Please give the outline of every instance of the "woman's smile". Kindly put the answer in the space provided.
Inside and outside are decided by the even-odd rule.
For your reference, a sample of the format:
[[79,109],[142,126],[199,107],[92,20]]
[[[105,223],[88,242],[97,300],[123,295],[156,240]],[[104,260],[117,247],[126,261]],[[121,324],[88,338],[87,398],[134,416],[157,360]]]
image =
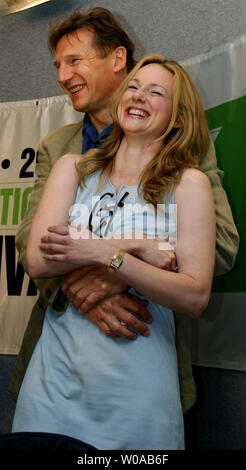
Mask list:
[[128,111],[128,115],[131,116],[139,118],[145,118],[150,116],[149,112],[141,108],[131,107],[129,107]]

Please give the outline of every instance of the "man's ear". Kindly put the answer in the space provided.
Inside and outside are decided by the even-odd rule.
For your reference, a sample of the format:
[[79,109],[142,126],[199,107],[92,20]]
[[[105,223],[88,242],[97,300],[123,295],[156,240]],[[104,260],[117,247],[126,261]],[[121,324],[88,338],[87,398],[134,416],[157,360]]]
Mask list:
[[120,72],[126,68],[127,58],[127,51],[125,47],[124,46],[120,46],[115,49],[113,54],[114,58],[114,72]]

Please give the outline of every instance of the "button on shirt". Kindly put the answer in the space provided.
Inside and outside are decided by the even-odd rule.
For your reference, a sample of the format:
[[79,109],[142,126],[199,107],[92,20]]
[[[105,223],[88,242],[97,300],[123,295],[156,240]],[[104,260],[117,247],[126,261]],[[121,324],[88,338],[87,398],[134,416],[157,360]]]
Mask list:
[[90,149],[98,147],[101,139],[106,137],[110,135],[112,131],[112,123],[108,126],[98,135],[97,131],[93,124],[91,122],[88,114],[85,114],[82,129],[83,142],[82,145],[82,154],[84,154]]

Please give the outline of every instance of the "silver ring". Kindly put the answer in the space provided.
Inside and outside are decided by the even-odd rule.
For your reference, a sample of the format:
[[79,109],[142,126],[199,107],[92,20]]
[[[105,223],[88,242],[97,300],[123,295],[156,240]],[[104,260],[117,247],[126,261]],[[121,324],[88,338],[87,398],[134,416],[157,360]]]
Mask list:
[[119,320],[119,321],[121,325],[126,327],[127,326],[125,322],[121,320]]

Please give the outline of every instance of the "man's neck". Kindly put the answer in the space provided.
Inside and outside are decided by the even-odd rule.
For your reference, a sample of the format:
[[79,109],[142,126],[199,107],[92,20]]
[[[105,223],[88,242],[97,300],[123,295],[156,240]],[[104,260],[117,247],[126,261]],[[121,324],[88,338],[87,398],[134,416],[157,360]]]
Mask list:
[[100,135],[102,131],[112,123],[112,119],[109,113],[108,109],[104,109],[96,113],[88,113],[91,123],[93,124],[96,129],[98,133],[98,135]]

